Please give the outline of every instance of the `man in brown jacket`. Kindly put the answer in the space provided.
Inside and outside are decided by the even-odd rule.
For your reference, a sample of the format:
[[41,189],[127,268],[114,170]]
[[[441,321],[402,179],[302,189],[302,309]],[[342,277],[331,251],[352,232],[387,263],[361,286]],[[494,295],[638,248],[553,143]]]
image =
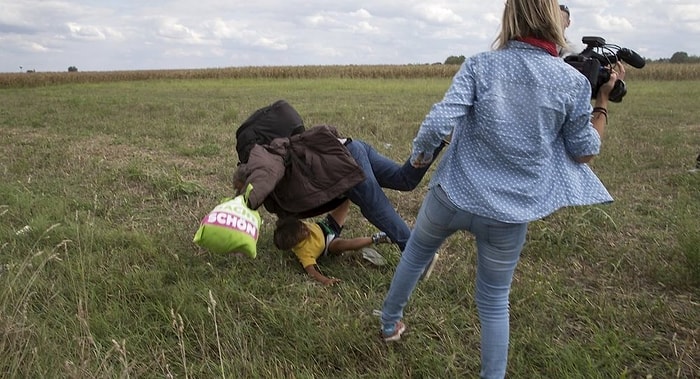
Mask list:
[[[281,217],[288,216],[306,218],[320,215],[335,208],[348,198],[359,207],[364,217],[391,239],[403,251],[410,234],[410,228],[398,214],[382,189],[387,188],[402,191],[414,190],[430,167],[413,168],[408,159],[402,166],[383,156],[363,141],[341,137],[335,127],[320,124],[292,137],[274,139],[268,146],[254,145],[247,164],[239,166],[239,170],[244,172],[245,182],[237,184],[237,188],[246,188],[251,183],[253,187],[248,199],[248,205],[255,210],[263,204],[268,211]],[[433,157],[439,153],[444,144],[434,152]]]

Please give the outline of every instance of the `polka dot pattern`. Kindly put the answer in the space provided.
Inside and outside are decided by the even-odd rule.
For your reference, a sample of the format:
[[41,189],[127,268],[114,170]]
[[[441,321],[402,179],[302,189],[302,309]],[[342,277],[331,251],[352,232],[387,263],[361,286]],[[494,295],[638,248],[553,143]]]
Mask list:
[[417,158],[421,152],[432,151],[443,138],[451,134],[451,144],[444,154],[431,180],[431,186],[441,185],[454,203],[466,211],[505,222],[521,223],[539,219],[562,207],[610,202],[612,198],[588,165],[575,162],[572,157],[598,154],[601,146],[600,137],[590,123],[591,107],[590,86],[586,78],[560,58],[551,56],[540,48],[518,41],[511,41],[506,48],[482,53],[468,58],[457,73],[443,99],[432,107],[413,142],[413,159]]

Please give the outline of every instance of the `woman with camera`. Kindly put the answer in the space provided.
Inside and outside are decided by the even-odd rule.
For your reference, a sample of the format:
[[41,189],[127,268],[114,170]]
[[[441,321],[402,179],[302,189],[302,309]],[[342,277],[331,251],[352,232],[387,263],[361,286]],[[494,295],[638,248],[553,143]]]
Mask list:
[[557,56],[557,47],[565,44],[558,1],[553,0],[508,0],[503,11],[501,29],[493,50],[472,56],[464,62],[442,100],[434,105],[422,124],[414,140],[411,163],[417,167],[430,163],[433,151],[443,138],[451,134],[451,142],[432,178],[409,241],[401,257],[382,308],[381,333],[386,342],[399,340],[407,327],[402,321],[403,312],[424,268],[445,240],[455,232],[466,230],[475,236],[477,250],[475,299],[481,326],[481,378],[503,378],[506,372],[509,340],[509,295],[513,274],[525,242],[528,223],[542,218],[562,207],[612,202],[611,196],[587,164],[599,153],[607,118],[608,96],[616,80],[624,78],[624,67],[618,63],[611,72],[610,81],[601,86],[593,107],[591,103],[591,87],[585,76]]

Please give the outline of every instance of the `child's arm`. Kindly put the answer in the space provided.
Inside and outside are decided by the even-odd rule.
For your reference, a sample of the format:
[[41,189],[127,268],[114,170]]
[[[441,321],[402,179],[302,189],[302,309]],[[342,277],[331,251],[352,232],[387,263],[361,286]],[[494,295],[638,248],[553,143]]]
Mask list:
[[305,267],[305,271],[314,279],[324,285],[328,286],[332,285],[341,281],[340,279],[336,278],[331,278],[327,277],[320,272],[315,264]]

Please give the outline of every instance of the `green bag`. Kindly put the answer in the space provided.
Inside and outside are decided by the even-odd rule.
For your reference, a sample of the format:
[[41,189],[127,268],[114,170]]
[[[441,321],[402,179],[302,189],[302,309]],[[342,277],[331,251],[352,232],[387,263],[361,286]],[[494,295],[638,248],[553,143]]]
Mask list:
[[207,215],[203,218],[193,240],[196,244],[205,248],[212,252],[224,254],[229,253],[242,253],[251,258],[255,258],[257,254],[256,247],[262,221],[258,211],[250,209],[246,204],[246,199],[252,188],[251,184],[244,195],[240,195],[232,199],[228,198],[218,205]]

